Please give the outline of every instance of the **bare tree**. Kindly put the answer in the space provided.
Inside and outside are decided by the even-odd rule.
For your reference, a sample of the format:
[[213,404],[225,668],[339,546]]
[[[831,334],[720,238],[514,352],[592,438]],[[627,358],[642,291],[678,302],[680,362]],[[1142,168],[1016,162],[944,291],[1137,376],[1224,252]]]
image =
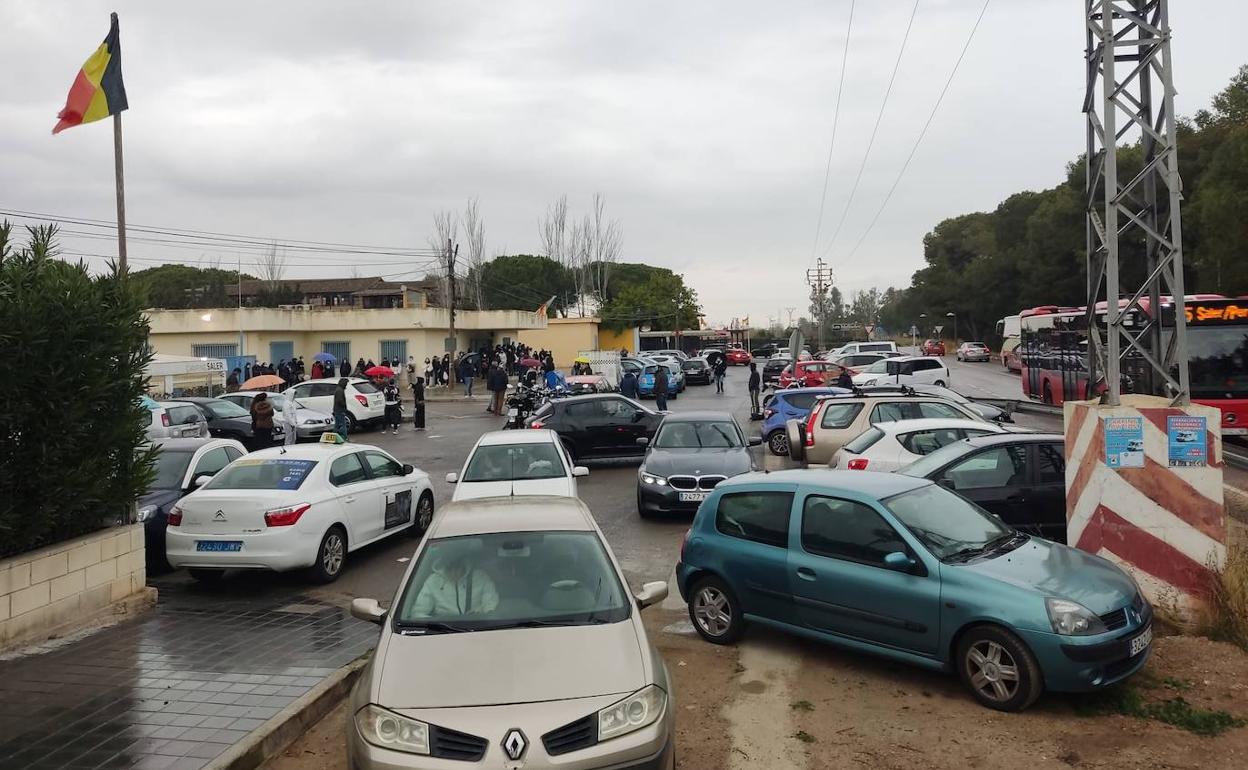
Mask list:
[[470,297],[478,311],[485,309],[485,301],[483,285],[483,271],[485,264],[485,246],[484,223],[479,211],[477,198],[469,198],[462,218],[464,227],[466,240],[469,284],[468,288]]
[[285,272],[286,262],[284,251],[279,251],[276,241],[272,241],[266,252],[259,257],[257,265],[260,278],[267,283],[269,289],[276,289]]
[[439,260],[441,268],[442,290],[442,299],[443,305],[447,303],[451,294],[450,282],[452,274],[455,270],[453,251],[455,243],[458,239],[460,222],[457,213],[450,211],[434,212],[434,232],[429,238],[428,243],[439,255]]
[[[543,219],[539,221],[539,233],[546,256],[563,266],[571,272],[574,266],[570,264],[569,253],[569,241],[567,195],[560,196],[548,209]],[[563,315],[567,315],[567,303],[561,303]]]
[[593,249],[591,224],[589,218],[585,217],[581,222],[573,224],[569,232],[567,247],[567,260],[573,282],[578,310],[578,314],[582,317],[586,316],[585,297],[587,288],[586,283],[588,272],[588,263]]
[[594,193],[592,205],[592,252],[587,261],[590,288],[600,303],[606,302],[609,277],[612,265],[618,261],[622,248],[622,231],[618,220],[606,221],[605,216],[605,199],[601,193]]

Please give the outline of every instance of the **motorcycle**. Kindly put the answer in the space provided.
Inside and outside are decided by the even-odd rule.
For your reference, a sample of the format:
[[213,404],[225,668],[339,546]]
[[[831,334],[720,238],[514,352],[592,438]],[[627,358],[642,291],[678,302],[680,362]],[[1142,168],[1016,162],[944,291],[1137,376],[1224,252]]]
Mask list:
[[541,406],[540,391],[521,384],[515,387],[514,391],[510,392],[506,399],[506,421],[502,429],[523,429],[527,418]]

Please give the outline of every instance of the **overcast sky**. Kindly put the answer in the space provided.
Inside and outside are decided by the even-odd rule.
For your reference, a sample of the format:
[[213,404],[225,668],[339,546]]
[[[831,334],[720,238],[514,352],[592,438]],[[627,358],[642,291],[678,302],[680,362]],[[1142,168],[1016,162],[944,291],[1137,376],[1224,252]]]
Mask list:
[[[624,230],[624,259],[673,268],[696,289],[711,322],[744,316],[763,323],[789,305],[803,313],[850,2],[669,2],[244,2],[184,3],[3,0],[0,9],[0,208],[97,219],[113,219],[112,132],[105,121],[49,135],[76,71],[107,32],[109,10],[120,13],[124,77],[131,107],[124,115],[128,219],[133,224],[343,243],[425,247],[435,210],[461,209],[468,197],[479,197],[489,253],[540,252],[537,221],[551,200],[566,193],[576,214],[600,191]],[[1013,191],[1051,187],[1083,147],[1083,4],[1077,0],[994,0],[918,154],[878,224],[852,258],[847,258],[891,185],[978,15],[982,0],[921,0],[897,79],[860,186],[837,234],[913,5],[911,0],[858,0],[820,241],[843,291],[905,284],[922,262],[921,237],[943,218],[992,207]],[[1171,3],[1178,113],[1202,108],[1247,59],[1248,2],[1201,0]],[[291,255],[290,276],[350,275],[353,258],[359,275],[398,274],[412,259]],[[235,251],[131,243],[136,268],[155,258],[236,261]],[[66,251],[112,255],[116,244],[74,235],[63,240]]]

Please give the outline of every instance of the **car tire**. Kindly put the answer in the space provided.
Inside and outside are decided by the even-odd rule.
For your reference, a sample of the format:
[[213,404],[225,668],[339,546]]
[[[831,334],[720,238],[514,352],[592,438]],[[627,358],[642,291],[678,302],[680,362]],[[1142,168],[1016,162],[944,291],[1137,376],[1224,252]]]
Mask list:
[[347,415],[348,431],[349,434],[359,433],[360,428],[360,424],[353,414],[352,415],[349,411]]
[[203,568],[188,568],[189,575],[197,581],[204,584],[214,584],[219,582],[223,577],[225,569]]
[[420,496],[413,514],[413,522],[409,532],[416,537],[422,537],[427,531],[431,524],[434,511],[434,501],[431,492],[425,491]]
[[309,569],[309,576],[313,582],[325,584],[335,581],[341,574],[342,570],[345,565],[347,553],[347,538],[345,530],[339,525],[335,524],[326,531],[318,548],[315,563]]
[[789,449],[789,457],[794,461],[800,463],[804,463],[806,459],[805,444],[804,445],[805,433],[805,428],[802,422],[797,420],[787,420],[785,427],[786,437]]
[[789,445],[786,433],[784,429],[778,429],[771,432],[768,436],[766,440],[769,451],[774,455],[779,456],[788,456],[789,452]]
[[963,632],[957,646],[955,664],[960,678],[980,704],[998,711],[1015,712],[1026,710],[1044,691],[1043,676],[1035,657],[1020,638],[1003,627],[992,625],[980,625]]
[[937,387],[946,387],[945,381],[941,380],[936,380],[933,384]]
[[730,588],[716,576],[700,578],[693,586],[689,593],[688,613],[692,624],[699,635],[705,640],[714,644],[725,645],[737,642],[745,629],[740,605]]

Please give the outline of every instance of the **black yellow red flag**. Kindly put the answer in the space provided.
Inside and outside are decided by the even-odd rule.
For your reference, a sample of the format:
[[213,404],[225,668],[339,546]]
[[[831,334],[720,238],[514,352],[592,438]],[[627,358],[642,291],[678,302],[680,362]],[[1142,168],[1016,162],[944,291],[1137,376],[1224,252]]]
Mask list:
[[83,65],[70,89],[65,106],[58,115],[59,121],[51,132],[55,134],[70,127],[99,120],[127,109],[128,105],[122,76],[118,16],[112,13],[109,33],[102,43]]

